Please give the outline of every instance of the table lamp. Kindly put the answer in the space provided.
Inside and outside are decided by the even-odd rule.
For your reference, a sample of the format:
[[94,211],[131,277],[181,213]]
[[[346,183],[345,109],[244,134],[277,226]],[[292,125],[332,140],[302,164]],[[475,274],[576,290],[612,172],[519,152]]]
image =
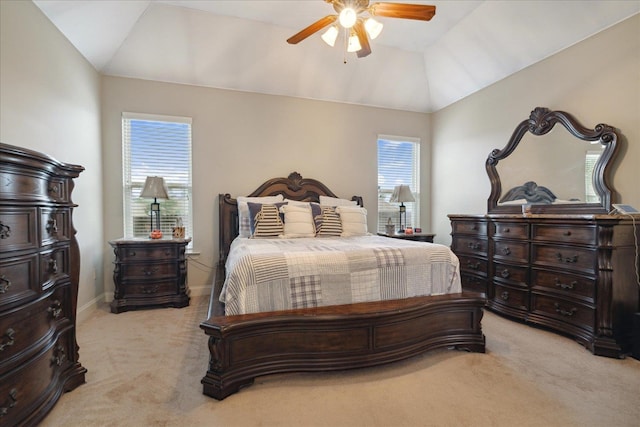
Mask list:
[[405,224],[406,226],[406,207],[404,206],[404,202],[415,202],[415,199],[408,185],[397,185],[394,189],[392,194],[388,202],[400,203],[400,210],[399,215],[400,219],[398,232],[403,233],[405,229],[403,225],[403,215]]
[[[140,198],[152,198],[155,200],[151,204],[150,229],[150,237],[153,239],[158,239],[162,237],[160,222],[160,205],[157,201],[157,199],[169,199],[168,190],[165,182],[162,177],[152,176],[154,177],[147,177],[145,183],[144,187],[140,195]],[[155,228],[154,225],[154,217],[155,219]]]

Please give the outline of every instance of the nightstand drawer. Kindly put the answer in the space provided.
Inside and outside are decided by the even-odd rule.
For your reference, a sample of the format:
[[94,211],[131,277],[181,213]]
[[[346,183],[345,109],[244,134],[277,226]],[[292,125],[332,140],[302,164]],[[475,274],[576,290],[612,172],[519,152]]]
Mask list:
[[118,258],[122,261],[140,261],[155,260],[169,258],[175,258],[178,256],[177,252],[177,248],[174,244],[169,246],[153,243],[142,246],[136,246],[118,247]]
[[124,284],[125,290],[127,297],[139,297],[163,295],[170,295],[175,294],[178,290],[177,284],[175,279],[172,280],[143,282],[127,283]]
[[147,263],[132,263],[122,264],[120,267],[123,281],[132,280],[151,279],[175,278],[177,274],[177,265],[175,262],[171,263],[163,262],[149,262]]

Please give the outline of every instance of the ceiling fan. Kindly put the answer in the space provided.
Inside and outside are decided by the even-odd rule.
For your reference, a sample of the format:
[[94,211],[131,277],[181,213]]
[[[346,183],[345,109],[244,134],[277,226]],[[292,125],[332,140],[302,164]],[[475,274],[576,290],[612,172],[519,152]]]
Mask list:
[[329,15],[315,22],[289,38],[287,42],[291,44],[296,44],[326,27],[331,26],[322,36],[322,40],[333,47],[340,31],[338,23],[345,29],[345,38],[348,52],[356,52],[358,58],[365,57],[371,53],[369,38],[374,39],[378,36],[382,29],[383,25],[372,18],[375,16],[429,21],[435,14],[436,6],[426,5],[399,3],[378,2],[370,4],[369,0],[324,0],[332,5],[338,15]]

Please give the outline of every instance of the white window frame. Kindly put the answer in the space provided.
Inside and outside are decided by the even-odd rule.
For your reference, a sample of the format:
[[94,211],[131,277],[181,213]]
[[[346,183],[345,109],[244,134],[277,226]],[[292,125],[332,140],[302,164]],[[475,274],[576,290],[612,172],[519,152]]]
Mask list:
[[[172,229],[179,217],[185,229],[185,237],[193,237],[192,176],[192,118],[184,117],[122,112],[123,190],[123,213],[125,237],[129,238],[140,237],[148,237],[150,225],[149,211],[145,209],[153,201],[139,198],[147,176],[162,176],[168,188],[170,200],[159,200],[161,212],[161,230],[165,237],[172,237]],[[150,131],[144,144],[143,152],[139,156],[145,163],[138,162],[138,166],[132,165],[131,138],[131,124],[137,122],[163,122],[173,125],[177,124],[188,125],[188,136],[181,133],[172,133],[169,128],[160,130],[165,134]],[[188,144],[178,151],[175,144]],[[181,166],[178,170],[175,166]],[[189,247],[193,246],[191,241]]]
[[[415,198],[415,202],[403,203],[406,207],[406,222],[405,226],[410,226],[414,228],[420,227],[420,151],[421,139],[412,137],[385,135],[378,135],[376,144],[377,154],[378,180],[378,191],[377,232],[384,233],[389,219],[397,231],[399,228],[399,203],[390,203],[389,200],[395,186],[402,184],[409,185]],[[399,144],[405,143],[409,143],[413,144],[413,153],[412,157],[409,161],[411,170],[409,174],[399,171],[398,175],[394,174],[385,177],[384,168],[381,164],[380,151],[380,141],[386,141]]]

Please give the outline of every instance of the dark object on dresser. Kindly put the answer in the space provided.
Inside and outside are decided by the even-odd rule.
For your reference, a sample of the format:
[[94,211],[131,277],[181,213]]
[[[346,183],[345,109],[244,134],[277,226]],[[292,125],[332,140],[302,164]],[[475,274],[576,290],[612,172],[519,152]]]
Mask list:
[[632,355],[634,358],[640,360],[640,312],[634,313],[633,332],[633,336]]
[[[241,387],[252,383],[255,377],[274,373],[337,370],[378,365],[404,359],[435,348],[452,347],[462,350],[485,352],[485,338],[480,327],[486,296],[474,292],[409,298],[395,300],[228,316],[224,316],[224,309],[218,299],[225,275],[224,266],[232,240],[238,235],[238,202],[228,194],[219,197],[220,259],[209,309],[209,318],[200,325],[208,337],[210,357],[207,373],[202,380],[203,393],[217,399],[222,399],[238,391]],[[294,171],[288,178],[275,178],[264,183],[249,196],[267,196],[281,194],[287,199],[319,202],[319,195],[337,197],[325,185],[313,179],[304,179]],[[355,201],[362,205],[361,197],[353,197]]]
[[0,143],[0,425],[35,425],[43,419],[63,393],[74,389],[85,382],[86,369],[80,365],[76,337],[76,314],[80,259],[72,218],[74,205],[71,200],[73,181],[84,169],[80,166],[62,163],[40,153]]
[[115,286],[114,299],[110,305],[112,314],[135,309],[159,307],[170,307],[181,308],[189,305],[189,290],[186,283],[186,265],[185,250],[191,239],[128,239],[124,238],[109,242],[114,249],[115,258],[114,265],[114,282]]

